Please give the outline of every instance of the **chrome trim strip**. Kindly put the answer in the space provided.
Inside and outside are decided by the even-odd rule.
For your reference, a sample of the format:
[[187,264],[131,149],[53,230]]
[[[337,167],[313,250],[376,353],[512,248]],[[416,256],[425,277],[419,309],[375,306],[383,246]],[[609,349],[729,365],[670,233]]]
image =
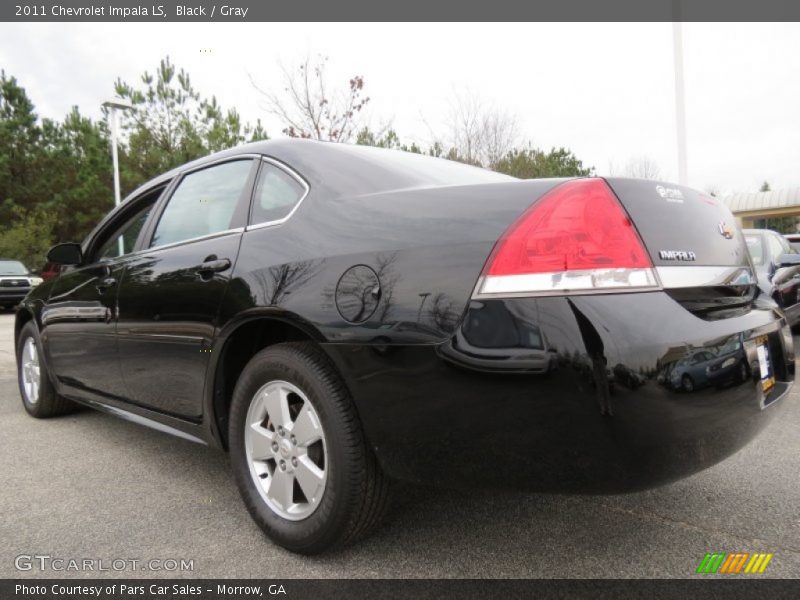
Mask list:
[[119,338],[123,338],[127,340],[134,339],[138,340],[143,338],[150,339],[169,341],[200,343],[204,341],[204,337],[196,336],[150,333],[137,331],[123,330],[117,334]]
[[650,269],[601,269],[501,276],[484,275],[479,278],[472,296],[473,299],[504,297],[522,297],[595,293],[613,293],[710,286],[736,286],[753,285],[758,282],[751,268],[742,266],[660,266]]
[[675,288],[734,285],[754,285],[757,280],[750,267],[736,266],[681,266],[659,266],[655,268],[657,274],[664,288]]
[[[261,160],[272,165],[286,173],[300,184],[304,188],[305,192],[286,216],[280,219],[264,222],[249,225],[245,227],[245,231],[264,228],[282,224],[286,222],[298,209],[310,192],[310,186],[299,174],[288,166],[270,157],[262,156]],[[258,187],[258,181],[256,181],[255,187]]]
[[504,296],[515,294],[529,295],[597,292],[606,291],[637,291],[658,289],[658,281],[652,268],[634,268],[632,269],[594,269],[544,273],[497,276],[488,275],[481,277],[472,298],[482,298]]
[[176,177],[182,177],[186,175],[209,167],[228,162],[233,162],[237,160],[258,160],[259,158],[263,158],[263,155],[255,153],[244,153],[240,154],[233,154],[229,156],[221,157],[212,161],[203,162],[202,164],[192,166],[184,165],[182,167],[178,167]]
[[185,244],[189,244],[195,242],[224,236],[237,233],[243,233],[245,229],[244,227],[238,227],[197,237],[152,247],[141,250],[118,258],[122,258],[125,256],[134,256],[144,254]]

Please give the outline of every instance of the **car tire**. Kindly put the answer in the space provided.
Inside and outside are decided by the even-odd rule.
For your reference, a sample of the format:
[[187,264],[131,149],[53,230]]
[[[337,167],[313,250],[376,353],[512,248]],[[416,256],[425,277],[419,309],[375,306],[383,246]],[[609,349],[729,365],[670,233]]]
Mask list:
[[739,365],[737,376],[737,383],[744,383],[748,378],[748,369],[746,361],[741,361]]
[[19,389],[24,408],[32,416],[36,418],[48,418],[69,413],[77,409],[77,405],[57,394],[51,381],[42,353],[40,340],[34,323],[30,321],[25,324],[20,332],[17,345],[17,369]]
[[694,383],[692,379],[688,374],[684,374],[681,380],[681,389],[685,392],[692,392],[694,389]]
[[243,500],[252,517],[271,540],[291,551],[310,555],[353,542],[374,528],[386,512],[389,495],[389,483],[364,435],[354,404],[346,387],[327,355],[316,344],[302,342],[279,344],[260,351],[246,365],[235,385],[229,419],[229,438],[232,469]]

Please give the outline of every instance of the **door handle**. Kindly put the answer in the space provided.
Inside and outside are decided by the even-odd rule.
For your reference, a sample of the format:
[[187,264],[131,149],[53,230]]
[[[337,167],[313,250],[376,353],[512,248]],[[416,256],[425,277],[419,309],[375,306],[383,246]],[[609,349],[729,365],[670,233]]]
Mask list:
[[198,270],[202,278],[206,279],[211,277],[214,273],[223,272],[231,267],[231,262],[228,258],[218,259],[214,255],[207,257],[205,261],[199,265]]

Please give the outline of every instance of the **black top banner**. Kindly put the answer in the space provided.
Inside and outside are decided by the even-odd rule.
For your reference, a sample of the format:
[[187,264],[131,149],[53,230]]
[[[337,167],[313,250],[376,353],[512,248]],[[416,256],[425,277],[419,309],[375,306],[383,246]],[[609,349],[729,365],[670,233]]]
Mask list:
[[4,0],[0,5],[0,21],[19,22],[214,22],[268,22],[423,21],[454,22],[487,21],[594,21],[598,22],[621,21],[800,21],[800,2],[793,0],[553,0],[546,1],[504,0],[481,1],[471,0],[405,0],[401,2],[378,2],[374,0],[306,0],[294,2],[290,0],[235,0],[224,2],[215,0],[155,1],[150,3],[134,0]]

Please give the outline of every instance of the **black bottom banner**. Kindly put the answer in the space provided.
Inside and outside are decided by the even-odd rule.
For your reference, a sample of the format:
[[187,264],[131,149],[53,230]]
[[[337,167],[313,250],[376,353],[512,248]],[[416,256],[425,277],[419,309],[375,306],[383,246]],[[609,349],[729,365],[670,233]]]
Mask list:
[[0,580],[0,599],[30,599],[74,600],[94,598],[106,600],[126,599],[165,600],[193,599],[202,600],[267,598],[292,600],[400,598],[453,600],[465,598],[555,598],[559,599],[590,598],[639,598],[650,600],[657,598],[755,598],[764,599],[800,598],[800,580],[724,580],[720,579],[690,580],[477,580],[456,579],[434,580],[308,580],[290,579],[238,580],[61,580],[49,579],[45,580]]

